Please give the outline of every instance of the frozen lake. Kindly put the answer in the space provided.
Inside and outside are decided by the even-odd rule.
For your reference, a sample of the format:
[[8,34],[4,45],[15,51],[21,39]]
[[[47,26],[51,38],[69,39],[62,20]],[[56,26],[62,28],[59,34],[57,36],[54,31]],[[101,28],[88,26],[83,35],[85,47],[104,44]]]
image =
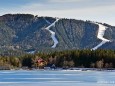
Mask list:
[[15,71],[11,70],[8,70],[4,71],[0,71],[0,86],[115,86],[115,72],[98,71],[61,71],[63,70],[55,71],[50,71],[46,70],[48,71],[32,70],[19,70]]

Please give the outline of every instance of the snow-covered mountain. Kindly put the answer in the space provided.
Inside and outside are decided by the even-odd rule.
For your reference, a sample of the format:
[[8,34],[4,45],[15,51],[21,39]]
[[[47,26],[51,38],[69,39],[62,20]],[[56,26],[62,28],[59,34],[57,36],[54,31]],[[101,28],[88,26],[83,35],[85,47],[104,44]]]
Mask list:
[[34,16],[30,14],[5,14],[7,15],[0,16],[0,49],[1,51],[14,50],[19,50],[23,51],[28,50],[34,50],[38,51],[45,50],[56,50],[75,49],[89,49],[93,50],[100,49],[115,49],[115,27],[110,25],[97,22],[87,21],[71,19],[59,18],[46,17],[42,17]]

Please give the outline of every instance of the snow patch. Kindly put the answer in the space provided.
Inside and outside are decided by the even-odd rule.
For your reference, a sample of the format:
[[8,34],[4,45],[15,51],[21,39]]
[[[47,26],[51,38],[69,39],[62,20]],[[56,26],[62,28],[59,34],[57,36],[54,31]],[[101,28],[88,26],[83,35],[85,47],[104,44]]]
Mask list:
[[49,24],[51,24],[49,26],[44,29],[48,30],[51,34],[51,37],[54,42],[54,43],[52,47],[53,48],[55,48],[58,43],[58,41],[56,37],[55,36],[55,32],[49,29],[53,26],[55,26],[55,23],[59,21],[59,19],[55,19],[57,20],[52,23],[49,22],[49,21],[44,18],[45,21]]
[[111,41],[103,37],[105,33],[106,28],[107,27],[101,24],[95,23],[96,24],[100,27],[99,28],[97,36],[98,40],[99,39],[103,41],[95,47],[93,48],[92,49],[92,50],[96,50],[97,49],[107,42],[111,42]]

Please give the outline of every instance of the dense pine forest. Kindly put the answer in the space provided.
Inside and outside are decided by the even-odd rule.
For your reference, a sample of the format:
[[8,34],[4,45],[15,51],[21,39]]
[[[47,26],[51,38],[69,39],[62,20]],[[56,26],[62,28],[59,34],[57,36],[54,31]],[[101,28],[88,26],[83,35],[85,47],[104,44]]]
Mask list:
[[25,67],[30,68],[34,68],[38,69],[39,68],[41,69],[45,67],[51,67],[53,65],[57,66],[55,67],[68,68],[76,67],[81,68],[115,68],[115,50],[98,50],[94,51],[90,50],[67,50],[65,51],[58,51],[45,53],[41,52],[40,54],[40,52],[35,54],[28,54],[21,56],[17,57],[19,56],[0,56],[0,67],[6,67],[10,69],[21,68]]

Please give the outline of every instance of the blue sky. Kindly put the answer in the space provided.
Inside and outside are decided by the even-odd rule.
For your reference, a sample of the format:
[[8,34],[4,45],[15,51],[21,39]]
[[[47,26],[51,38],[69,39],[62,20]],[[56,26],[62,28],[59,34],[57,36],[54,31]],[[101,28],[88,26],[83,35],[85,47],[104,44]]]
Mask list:
[[9,13],[14,13],[12,14],[19,13],[27,13],[36,15],[41,16],[48,16],[64,18],[72,18],[84,20],[89,20],[101,22],[110,24],[115,26],[115,0],[0,0],[0,15],[8,14]]

